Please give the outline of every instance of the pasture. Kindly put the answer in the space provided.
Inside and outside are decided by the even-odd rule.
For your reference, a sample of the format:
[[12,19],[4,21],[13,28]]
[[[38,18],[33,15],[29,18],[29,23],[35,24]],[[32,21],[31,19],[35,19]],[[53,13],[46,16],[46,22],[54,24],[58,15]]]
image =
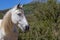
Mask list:
[[[55,2],[49,1],[46,3],[48,4],[44,3],[35,3],[24,5],[25,10],[25,14],[30,26],[30,30],[29,31],[24,33],[20,30],[19,31],[19,40],[60,40],[60,4],[58,4],[54,1]],[[2,18],[2,15],[0,15],[0,18]],[[37,7],[36,8],[36,6],[37,6]]]

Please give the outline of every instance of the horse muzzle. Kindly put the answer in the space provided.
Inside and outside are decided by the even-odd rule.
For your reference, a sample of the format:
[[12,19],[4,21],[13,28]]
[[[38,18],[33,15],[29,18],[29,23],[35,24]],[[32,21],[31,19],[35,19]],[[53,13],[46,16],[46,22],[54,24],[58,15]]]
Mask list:
[[29,25],[28,25],[26,26],[25,27],[25,31],[29,31]]

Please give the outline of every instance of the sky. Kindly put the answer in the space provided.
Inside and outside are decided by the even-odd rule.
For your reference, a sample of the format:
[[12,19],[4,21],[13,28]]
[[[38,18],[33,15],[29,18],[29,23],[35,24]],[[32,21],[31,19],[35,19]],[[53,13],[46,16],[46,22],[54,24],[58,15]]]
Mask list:
[[16,5],[19,3],[23,5],[26,4],[30,3],[32,0],[19,0],[21,1],[17,0],[0,0],[0,10],[2,10],[14,7]]
[[[26,4],[30,3],[31,2],[33,1],[31,0],[19,0],[21,1],[17,0],[0,0],[0,10],[2,10],[14,7],[16,5],[19,3],[23,5]],[[60,0],[57,1],[60,2]]]

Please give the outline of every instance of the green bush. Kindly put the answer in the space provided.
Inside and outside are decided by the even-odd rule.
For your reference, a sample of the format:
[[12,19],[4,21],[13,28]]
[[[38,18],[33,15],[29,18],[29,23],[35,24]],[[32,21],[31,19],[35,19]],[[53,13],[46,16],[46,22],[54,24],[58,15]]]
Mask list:
[[3,14],[0,13],[0,19],[2,19],[3,15]]
[[[30,31],[26,33],[20,33],[20,36],[19,36],[21,40],[60,40],[60,31],[59,33],[60,29],[60,10],[59,12],[60,8],[60,4],[57,4],[56,0],[48,0],[48,2],[46,3],[37,3],[39,2],[29,4],[24,6],[24,7],[26,11],[25,10],[25,14],[27,10],[27,12],[26,16],[28,21],[30,25]],[[28,12],[28,10],[29,10],[29,11]]]

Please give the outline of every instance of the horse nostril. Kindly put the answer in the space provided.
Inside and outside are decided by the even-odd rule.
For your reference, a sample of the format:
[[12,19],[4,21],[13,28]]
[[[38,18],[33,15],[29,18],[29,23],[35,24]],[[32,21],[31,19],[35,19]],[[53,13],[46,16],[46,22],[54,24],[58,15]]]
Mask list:
[[29,30],[29,26],[27,26],[26,25],[25,30]]

